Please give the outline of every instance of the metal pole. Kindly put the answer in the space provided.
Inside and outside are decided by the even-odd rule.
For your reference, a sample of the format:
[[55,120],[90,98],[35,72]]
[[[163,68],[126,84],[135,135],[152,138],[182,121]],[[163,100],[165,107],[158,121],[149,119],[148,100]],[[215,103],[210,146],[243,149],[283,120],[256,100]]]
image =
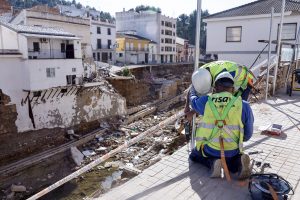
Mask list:
[[[197,0],[197,12],[196,29],[195,47],[195,58],[194,67],[194,71],[198,70],[199,65],[200,47],[200,42],[201,24],[201,10],[202,0]],[[195,138],[196,126],[195,122],[196,118],[196,114],[194,114],[192,120],[192,135],[190,147],[191,151],[195,146]]]
[[300,33],[300,27],[299,25],[298,35],[297,35],[295,47],[296,47],[296,56],[295,57],[296,61],[296,65],[295,69],[298,69],[298,62],[299,48]]
[[156,131],[175,121],[177,119],[185,115],[183,110],[182,110],[161,122],[157,125],[152,127],[146,131],[140,134],[136,137],[132,139],[127,141],[122,145],[106,154],[99,158],[98,158],[87,165],[69,175],[53,184],[27,199],[28,200],[35,200],[43,196],[53,190],[57,188],[75,178],[100,164],[101,163],[120,152],[132,145],[138,142],[147,136],[152,134]]
[[274,7],[272,7],[271,10],[270,28],[269,37],[268,52],[268,59],[267,72],[266,87],[266,94],[265,98],[266,102],[268,98],[269,84],[269,78],[270,64],[271,60],[270,62],[271,56],[271,47],[272,33],[273,23]]
[[201,25],[201,8],[202,0],[197,0],[197,13],[196,30],[195,47],[195,52],[196,56],[195,54],[194,71],[196,71],[198,69],[199,65],[200,46],[200,41]]
[[282,0],[282,4],[281,9],[282,7],[281,14],[281,18],[279,30],[277,45],[277,63],[275,67],[274,75],[273,86],[273,96],[275,93],[277,77],[279,62],[279,57],[281,50],[281,42],[282,32],[284,16],[286,0]]

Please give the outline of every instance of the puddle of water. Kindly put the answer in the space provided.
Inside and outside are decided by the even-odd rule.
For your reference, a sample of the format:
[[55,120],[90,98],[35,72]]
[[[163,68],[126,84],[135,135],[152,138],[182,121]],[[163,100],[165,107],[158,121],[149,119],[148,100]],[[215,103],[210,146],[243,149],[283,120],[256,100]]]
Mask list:
[[105,180],[101,182],[101,186],[103,190],[107,190],[111,189],[114,183],[116,183],[116,181],[121,180],[121,176],[123,172],[124,171],[117,171],[113,172],[111,176],[107,177],[106,178]]

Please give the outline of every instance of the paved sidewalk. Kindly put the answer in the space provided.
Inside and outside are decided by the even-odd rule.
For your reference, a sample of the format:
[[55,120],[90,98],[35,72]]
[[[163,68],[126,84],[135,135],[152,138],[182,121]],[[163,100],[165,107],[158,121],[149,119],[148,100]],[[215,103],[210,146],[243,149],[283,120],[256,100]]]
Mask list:
[[[149,199],[153,200],[160,199],[179,199],[205,199],[209,200],[220,199],[224,200],[247,199],[251,199],[246,187],[239,186],[237,181],[229,183],[224,179],[210,179],[208,176],[208,170],[200,165],[193,163],[188,160],[188,156],[187,145],[173,154],[145,170],[141,174],[122,185],[113,189],[97,199],[109,200],[128,199],[128,200],[141,199]],[[300,176],[300,129],[300,94],[295,94],[291,97],[281,95],[265,103],[256,104],[252,106],[255,117],[255,133],[250,141],[244,143],[245,151],[259,151],[263,150],[263,154],[258,154],[251,157],[257,161],[270,163],[271,167],[266,169],[266,172],[270,172],[277,173],[288,180],[296,190],[296,194],[291,198],[295,200],[300,198],[300,188],[299,184]],[[259,130],[270,123],[277,123],[283,125],[285,134],[280,138],[266,136],[260,135]],[[259,169],[255,167],[254,171]]]

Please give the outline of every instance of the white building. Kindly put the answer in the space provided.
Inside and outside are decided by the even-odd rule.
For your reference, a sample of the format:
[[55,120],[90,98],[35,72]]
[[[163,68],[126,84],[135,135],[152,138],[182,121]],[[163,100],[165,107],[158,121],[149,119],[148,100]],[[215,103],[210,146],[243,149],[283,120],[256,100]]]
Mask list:
[[95,20],[91,19],[91,38],[92,48],[94,60],[107,63],[115,63],[116,61],[116,55],[115,51],[116,47],[116,28],[114,23],[108,22],[106,21],[104,22],[99,19],[100,20]]
[[160,13],[152,11],[142,11],[138,13],[133,11],[125,11],[121,12],[116,12],[116,28],[117,32],[135,31],[138,35],[149,39],[157,43],[156,48],[155,60],[159,63],[175,62],[176,54],[176,19],[165,16]]
[[75,5],[68,6],[64,5],[57,5],[62,15],[73,17],[85,18],[90,20],[90,29],[91,39],[92,51],[94,60],[107,63],[115,63],[116,59],[115,49],[116,47],[116,27],[114,21],[102,20],[100,16],[100,11],[88,8],[83,8],[79,9],[75,7]]
[[[0,48],[2,52],[1,61],[2,64],[7,62],[7,66],[1,72],[2,75],[11,70],[9,66],[20,69],[13,71],[17,74],[20,73],[22,84],[19,85],[25,91],[38,91],[56,87],[72,85],[76,85],[82,77],[83,73],[81,46],[80,39],[73,34],[61,30],[49,28],[19,25],[4,23],[1,26],[1,37]],[[5,76],[4,79],[9,78]]]
[[[280,23],[280,16],[282,0],[261,0],[258,1],[220,12],[209,16],[204,20],[207,24],[207,54],[217,54],[219,60],[231,60],[245,65],[249,67],[253,64],[259,53],[262,51],[266,44],[257,41],[261,40],[268,40],[269,36],[271,7],[275,7],[275,12],[273,24],[272,36],[272,40],[277,40],[279,23]],[[283,41],[294,43],[296,38],[296,35],[300,26],[300,2],[297,0],[288,0],[286,4],[284,21],[282,37]],[[267,58],[267,48],[258,59],[256,63],[257,64],[261,62]],[[272,53],[275,53],[276,49],[276,45],[272,45]]]
[[12,19],[10,23],[15,24],[25,25],[32,26],[42,26],[46,27],[59,28],[67,31],[73,34],[77,37],[81,39],[81,46],[83,58],[92,58],[91,36],[90,31],[90,19],[80,18],[76,17],[64,16],[59,13],[59,10],[56,11],[55,8],[49,8],[46,6],[38,6],[30,9],[26,9],[22,10],[19,14]]

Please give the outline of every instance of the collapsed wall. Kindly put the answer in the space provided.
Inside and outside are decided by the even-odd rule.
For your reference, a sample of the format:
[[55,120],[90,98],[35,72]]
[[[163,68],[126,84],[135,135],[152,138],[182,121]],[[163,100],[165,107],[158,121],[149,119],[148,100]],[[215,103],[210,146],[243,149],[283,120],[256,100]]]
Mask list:
[[133,76],[131,77],[118,77],[109,78],[108,80],[113,86],[122,96],[126,98],[126,102],[128,107],[144,104],[151,101],[156,100],[162,100],[174,97],[177,95],[182,94],[185,89],[189,86],[192,74],[194,69],[192,64],[180,64],[176,64],[160,65],[148,66],[144,66],[137,68],[130,69]]

